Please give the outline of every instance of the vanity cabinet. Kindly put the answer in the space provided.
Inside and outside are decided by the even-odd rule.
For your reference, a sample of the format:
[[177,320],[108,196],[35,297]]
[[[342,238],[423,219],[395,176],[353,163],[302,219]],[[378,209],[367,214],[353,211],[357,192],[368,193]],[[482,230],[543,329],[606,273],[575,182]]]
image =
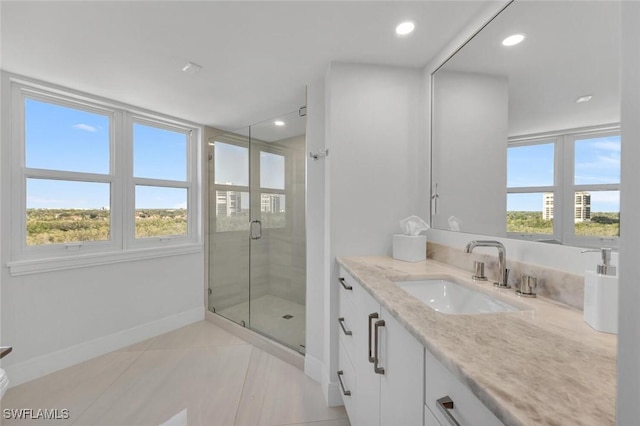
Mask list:
[[[472,425],[496,426],[504,424],[464,385],[438,360],[427,350],[425,350],[425,426]],[[427,411],[431,412],[431,416],[427,416]]]
[[[338,361],[339,377],[343,386],[343,400],[352,425],[357,426],[394,425],[418,426],[423,424],[423,392],[424,348],[412,335],[357,282],[345,271],[340,269],[339,314],[339,357]],[[354,376],[350,382],[347,378],[348,371],[352,371]]]
[[466,387],[357,282],[341,267],[339,277],[339,311],[337,324],[339,328],[338,373],[343,399],[352,426],[418,426],[481,425],[485,426],[502,425],[499,419]]

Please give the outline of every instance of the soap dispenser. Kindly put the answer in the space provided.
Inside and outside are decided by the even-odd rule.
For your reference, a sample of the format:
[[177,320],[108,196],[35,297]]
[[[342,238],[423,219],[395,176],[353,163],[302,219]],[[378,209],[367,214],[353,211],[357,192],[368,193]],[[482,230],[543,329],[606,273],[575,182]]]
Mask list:
[[597,266],[595,271],[585,270],[584,307],[584,319],[590,326],[596,330],[609,333],[617,333],[618,327],[618,278],[616,274],[616,267],[611,264],[611,248],[603,248],[585,250],[581,253],[590,252],[601,252],[602,260]]

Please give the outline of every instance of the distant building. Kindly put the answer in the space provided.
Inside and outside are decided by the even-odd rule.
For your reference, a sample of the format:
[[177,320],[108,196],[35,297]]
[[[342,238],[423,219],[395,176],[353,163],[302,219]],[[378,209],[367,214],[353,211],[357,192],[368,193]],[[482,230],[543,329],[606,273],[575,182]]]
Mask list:
[[576,223],[591,219],[591,196],[589,192],[575,192],[575,205],[574,222]]
[[282,203],[282,195],[278,194],[266,194],[262,193],[261,196],[261,212],[268,213],[279,213],[284,212],[285,207]]
[[219,217],[227,216],[226,217],[238,215],[242,210],[241,192],[233,191],[216,191],[216,216]]
[[[591,196],[589,192],[575,192],[574,221],[576,223],[591,219]],[[554,211],[553,205],[554,193],[543,193],[543,201],[542,216],[543,220],[549,220],[553,219]]]

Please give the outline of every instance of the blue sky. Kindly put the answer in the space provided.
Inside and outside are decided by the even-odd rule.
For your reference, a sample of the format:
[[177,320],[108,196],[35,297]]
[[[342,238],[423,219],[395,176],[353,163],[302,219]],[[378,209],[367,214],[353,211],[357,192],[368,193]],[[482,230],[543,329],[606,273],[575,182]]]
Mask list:
[[[574,183],[578,185],[620,183],[620,136],[612,136],[579,140],[575,141],[574,166]],[[507,162],[507,187],[552,186],[554,178],[554,167],[553,162],[554,148],[552,143],[509,148]],[[507,200],[507,211],[542,211],[542,193],[536,194],[510,194]],[[593,212],[619,212],[619,191],[591,191],[591,208]]]
[[[25,159],[27,167],[55,170],[104,174],[109,174],[109,120],[107,116],[29,99],[25,103],[25,134],[26,140]],[[134,176],[139,177],[186,181],[187,142],[185,134],[134,123]],[[110,206],[110,184],[38,179],[29,179],[27,183],[27,208],[101,208]],[[185,189],[138,186],[136,190],[136,208],[187,208],[187,193]]]

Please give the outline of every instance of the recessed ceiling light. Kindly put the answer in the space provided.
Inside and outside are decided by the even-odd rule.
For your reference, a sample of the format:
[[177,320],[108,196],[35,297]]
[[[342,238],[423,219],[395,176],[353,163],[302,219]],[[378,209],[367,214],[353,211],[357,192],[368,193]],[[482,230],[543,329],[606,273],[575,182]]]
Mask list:
[[397,26],[395,31],[397,35],[405,35],[409,34],[414,31],[415,27],[414,23],[410,21],[406,21],[401,23]]
[[502,45],[507,47],[516,45],[520,43],[525,39],[526,35],[524,34],[514,34],[507,37],[502,41]]
[[187,73],[190,74],[194,74],[198,72],[203,68],[201,65],[192,62],[188,62],[183,66],[182,71]]
[[285,122],[280,120],[276,120],[275,122],[274,120],[274,125],[279,126],[284,126],[285,124]]
[[592,99],[593,95],[584,95],[586,96],[582,96],[575,100],[577,101],[574,102],[578,103],[582,103],[590,101]]

